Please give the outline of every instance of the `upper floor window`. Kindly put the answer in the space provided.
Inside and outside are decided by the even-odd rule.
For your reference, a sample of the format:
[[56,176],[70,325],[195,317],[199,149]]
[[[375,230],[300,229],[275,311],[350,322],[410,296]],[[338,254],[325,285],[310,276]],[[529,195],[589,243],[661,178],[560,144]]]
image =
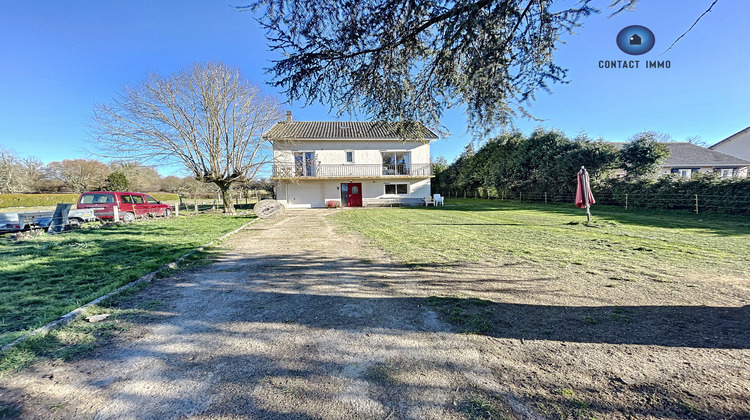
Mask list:
[[314,163],[315,153],[313,152],[295,152],[294,155],[295,172],[295,176],[315,176],[315,167]]
[[354,161],[354,151],[348,150],[346,151],[345,152],[346,157],[345,159],[346,163],[353,163]]
[[383,169],[383,175],[409,175],[410,171],[410,152],[405,152],[401,151],[393,152],[381,152]]

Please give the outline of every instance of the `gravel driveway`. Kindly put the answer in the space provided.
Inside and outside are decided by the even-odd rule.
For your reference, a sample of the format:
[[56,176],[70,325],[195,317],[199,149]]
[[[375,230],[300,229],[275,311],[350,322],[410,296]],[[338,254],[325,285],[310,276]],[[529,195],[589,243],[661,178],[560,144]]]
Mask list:
[[418,279],[406,268],[395,265],[376,248],[366,247],[359,236],[339,233],[329,219],[332,210],[292,211],[279,218],[257,222],[229,240],[230,250],[215,264],[158,281],[142,293],[142,298],[161,301],[154,321],[127,333],[129,340],[119,340],[74,363],[44,363],[25,370],[0,384],[7,394],[22,398],[23,418],[168,419],[189,418],[462,418],[455,398],[468,386],[498,387],[482,364],[483,355],[465,344],[464,336],[454,334],[421,299],[407,297],[395,292],[394,283],[408,284]]
[[[623,330],[586,335],[585,308],[600,308],[604,299],[613,303],[636,300],[637,292],[616,291],[582,293],[568,281],[524,266],[444,268],[414,268],[400,265],[355,233],[341,231],[331,218],[340,210],[291,211],[274,220],[261,220],[231,238],[221,258],[213,264],[157,281],[134,298],[137,302],[153,302],[152,320],[137,324],[85,358],[72,362],[42,362],[0,382],[0,402],[13,402],[28,419],[231,419],[322,418],[326,419],[579,418],[741,418],[750,412],[749,340],[746,332],[732,333],[727,344],[714,345],[699,336],[690,347],[661,338],[660,334],[636,333],[637,315],[632,313]],[[509,322],[496,333],[483,335],[457,333],[434,312],[427,298],[431,295],[477,296],[493,301],[485,310],[497,310]],[[747,324],[750,307],[726,305],[716,316],[729,321],[732,332]],[[667,302],[677,286],[669,284],[660,295],[646,297]],[[642,316],[663,317],[647,306],[643,305]],[[702,334],[706,329],[698,318],[690,322]],[[626,319],[625,315],[615,312],[600,318]]]

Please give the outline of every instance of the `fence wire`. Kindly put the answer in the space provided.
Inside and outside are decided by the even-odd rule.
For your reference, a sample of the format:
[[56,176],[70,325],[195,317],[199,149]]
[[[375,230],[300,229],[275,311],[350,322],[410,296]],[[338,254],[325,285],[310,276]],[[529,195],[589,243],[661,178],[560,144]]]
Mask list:
[[[668,194],[663,193],[656,195],[640,193],[615,194],[611,192],[592,190],[597,204],[622,207],[626,209],[657,209],[684,210],[697,213],[708,212],[714,213],[750,215],[750,197],[737,195],[683,194],[678,193]],[[449,190],[441,193],[448,198],[464,198],[504,200],[522,202],[549,203],[568,203],[573,204],[575,200],[575,194],[530,193],[499,193],[493,194],[479,190]]]

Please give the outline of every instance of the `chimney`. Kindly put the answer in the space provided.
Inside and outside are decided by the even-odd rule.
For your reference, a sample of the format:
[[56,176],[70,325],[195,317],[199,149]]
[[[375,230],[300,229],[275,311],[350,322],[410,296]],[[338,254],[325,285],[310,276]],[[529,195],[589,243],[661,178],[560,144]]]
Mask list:
[[291,123],[293,119],[292,115],[292,111],[286,111],[286,122]]

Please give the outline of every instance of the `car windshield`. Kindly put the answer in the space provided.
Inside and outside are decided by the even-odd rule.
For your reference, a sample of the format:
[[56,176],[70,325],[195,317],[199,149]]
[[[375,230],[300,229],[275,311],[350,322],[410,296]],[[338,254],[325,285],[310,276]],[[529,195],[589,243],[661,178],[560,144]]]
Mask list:
[[95,204],[114,203],[114,198],[112,194],[104,193],[98,194],[83,194],[81,197],[79,202],[82,204]]

